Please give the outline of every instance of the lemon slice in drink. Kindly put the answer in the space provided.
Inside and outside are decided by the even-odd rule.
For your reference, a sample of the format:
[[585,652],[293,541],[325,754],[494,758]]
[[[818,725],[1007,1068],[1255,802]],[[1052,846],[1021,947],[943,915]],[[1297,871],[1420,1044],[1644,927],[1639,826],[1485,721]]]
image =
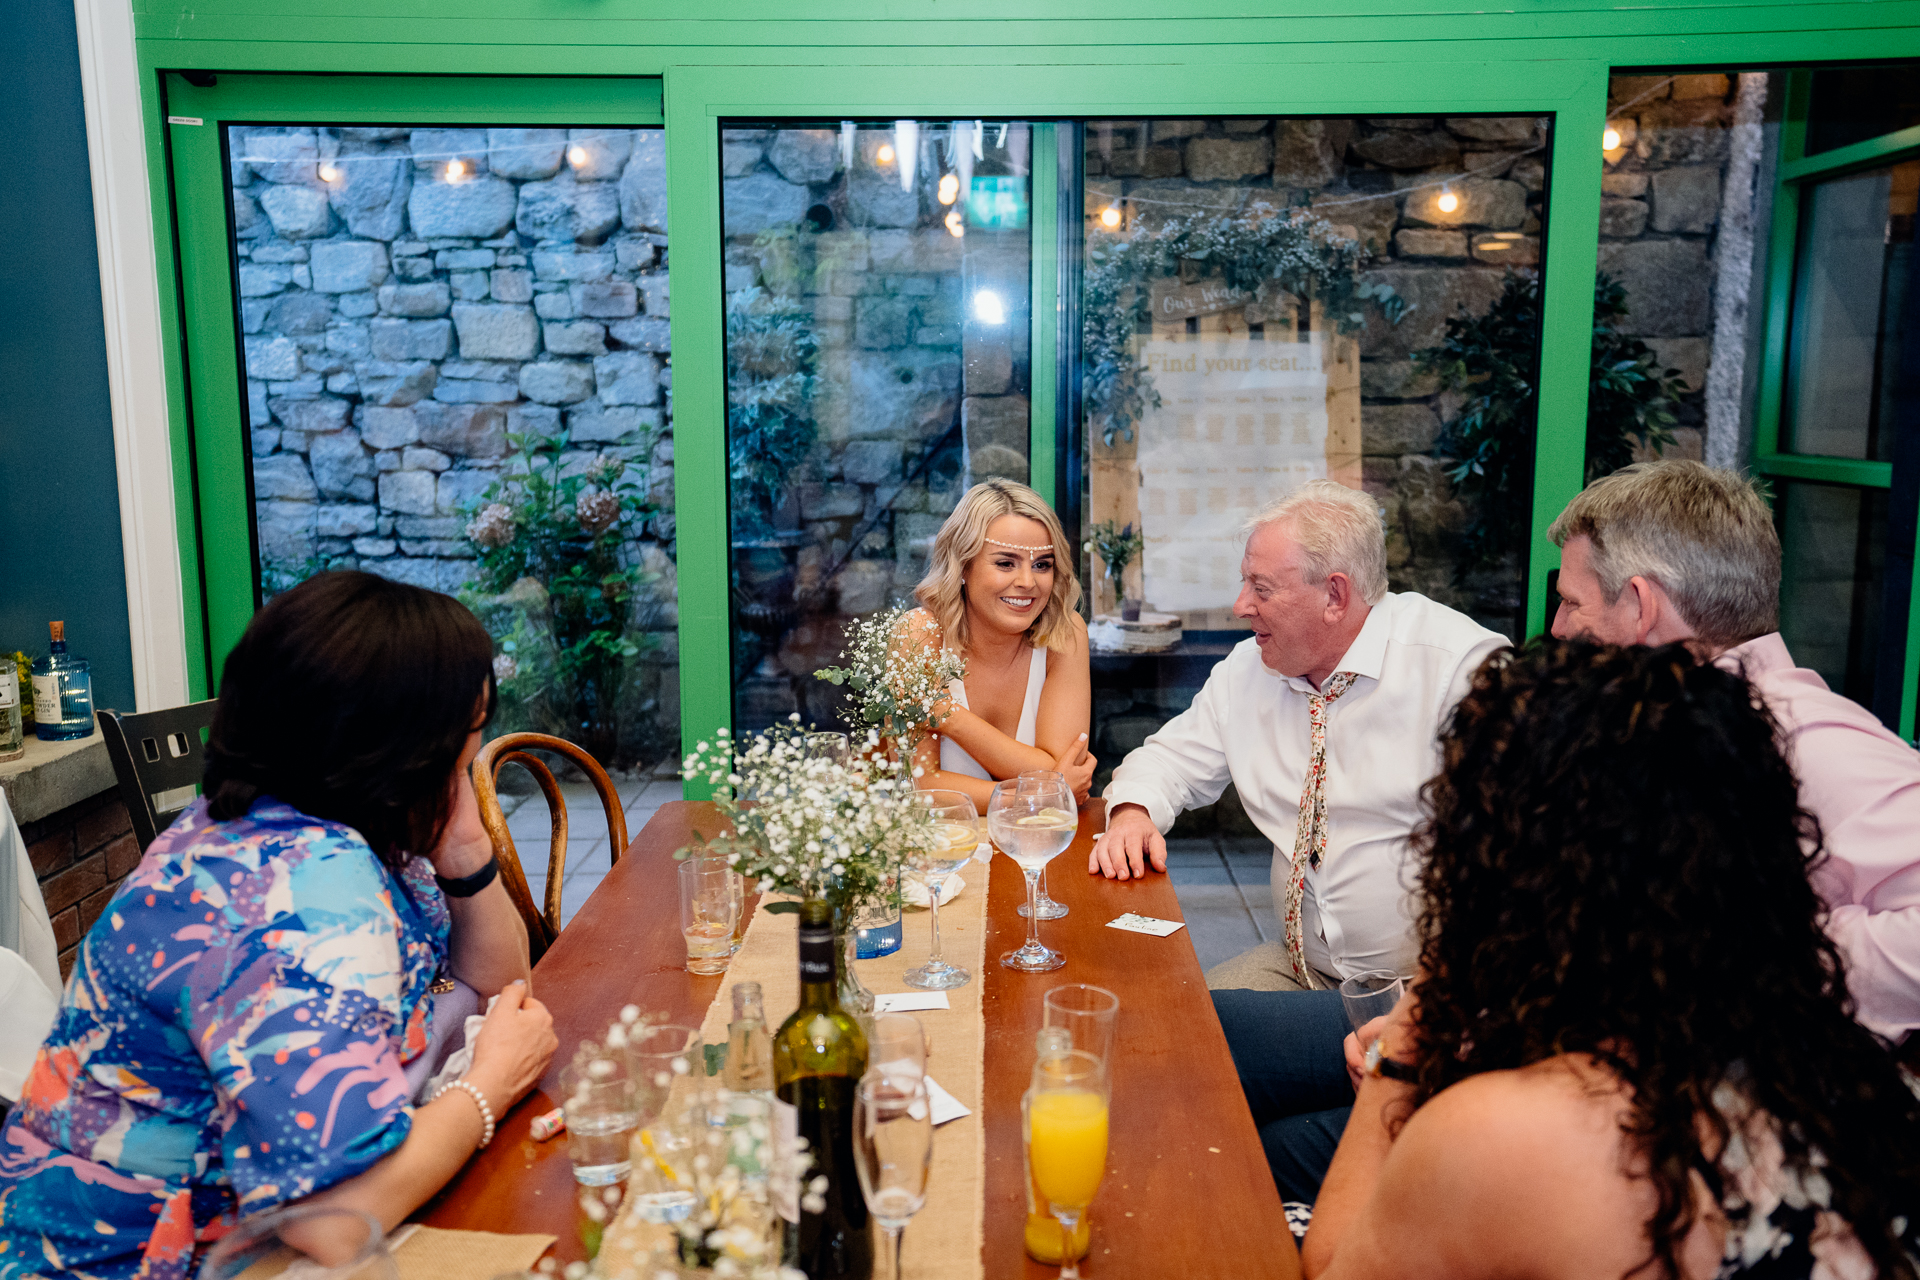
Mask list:
[[1077,817],[1057,808],[1042,808],[1038,813],[1021,817],[1015,821],[1014,825],[1022,827],[1055,828],[1077,825]]

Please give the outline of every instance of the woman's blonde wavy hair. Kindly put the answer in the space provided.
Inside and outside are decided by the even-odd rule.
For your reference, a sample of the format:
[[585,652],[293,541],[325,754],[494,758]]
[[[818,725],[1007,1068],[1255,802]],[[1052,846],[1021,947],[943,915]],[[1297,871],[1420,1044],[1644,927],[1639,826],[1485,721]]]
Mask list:
[[1066,650],[1072,632],[1068,617],[1077,607],[1081,594],[1072,551],[1057,515],[1035,490],[1019,483],[993,477],[973,487],[962,498],[936,535],[930,552],[928,572],[914,591],[915,598],[940,627],[947,647],[967,651],[971,641],[962,576],[965,566],[985,548],[987,529],[994,520],[1009,514],[1036,520],[1047,529],[1055,557],[1054,580],[1050,600],[1026,633],[1032,647]]

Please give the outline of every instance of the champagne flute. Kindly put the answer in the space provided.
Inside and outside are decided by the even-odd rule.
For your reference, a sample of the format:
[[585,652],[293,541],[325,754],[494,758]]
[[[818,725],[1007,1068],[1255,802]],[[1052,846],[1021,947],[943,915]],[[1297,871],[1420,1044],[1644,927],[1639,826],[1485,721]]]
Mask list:
[[[1016,907],[1017,913],[1024,918],[1028,916],[1037,908],[1039,919],[1049,920],[1065,917],[1070,912],[1067,906],[1052,899],[1047,892],[1046,877],[1043,868],[1040,878],[1036,903],[1034,908],[1023,902]],[[1064,783],[1064,774],[1051,770],[1029,770],[1017,775],[1018,780],[1041,780]]]
[[853,1119],[855,1168],[865,1202],[892,1244],[894,1280],[901,1280],[901,1250],[904,1229],[911,1218],[925,1203],[933,1137],[931,1110],[924,1081],[870,1073],[858,1085]]
[[[1055,782],[1037,778],[1005,780],[994,785],[988,805],[988,830],[995,845],[1020,865],[1026,877],[1028,906],[1036,908],[1039,870],[1071,844],[1077,827],[1077,811],[1071,790],[1062,779]],[[1000,957],[1004,966],[1027,972],[1046,972],[1063,966],[1065,957],[1039,943],[1037,911],[1030,911],[1026,944]]]
[[978,841],[977,811],[971,798],[964,792],[942,789],[930,789],[917,792],[915,798],[932,812],[935,830],[935,849],[917,857],[916,862],[928,887],[932,937],[931,955],[925,965],[906,971],[902,980],[908,987],[924,990],[945,990],[965,985],[972,978],[969,971],[942,960],[939,925],[940,894],[948,877],[974,856]]
[[1108,1148],[1111,1083],[1107,1064],[1086,1051],[1070,1050],[1045,1056],[1036,1064],[1032,1085],[1022,1105],[1030,1171],[1035,1185],[1062,1228],[1062,1280],[1078,1280],[1079,1274],[1071,1241],[1103,1178]]

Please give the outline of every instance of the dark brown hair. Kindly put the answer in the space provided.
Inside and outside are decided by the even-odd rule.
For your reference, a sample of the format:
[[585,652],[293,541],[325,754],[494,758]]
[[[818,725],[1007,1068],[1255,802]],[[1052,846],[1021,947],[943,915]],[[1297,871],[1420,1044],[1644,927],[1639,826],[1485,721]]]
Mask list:
[[356,829],[389,867],[435,846],[449,818],[450,780],[469,734],[492,715],[496,704],[489,635],[470,611],[447,595],[354,570],[323,573],[274,598],[254,617],[226,661],[208,746],[205,786],[211,816],[219,822],[241,817],[263,796],[271,796],[312,817]]
[[1640,1270],[1675,1277],[1681,1244],[1699,1214],[1688,1172],[1714,1166],[1730,1136],[1714,1094],[1725,1085],[1777,1121],[1787,1169],[1825,1176],[1833,1210],[1849,1223],[1884,1278],[1914,1276],[1906,1255],[1920,1237],[1920,1108],[1883,1041],[1854,1021],[1840,954],[1823,930],[1823,909],[1807,875],[1822,846],[1819,824],[1799,807],[1797,781],[1776,743],[1776,724],[1741,677],[1698,662],[1684,646],[1613,648],[1582,642],[1538,642],[1485,663],[1443,737],[1444,768],[1425,790],[1431,816],[1415,837],[1423,862],[1416,1106],[1462,1078],[1570,1054],[1592,1054],[1631,1091],[1624,1139],[1643,1158],[1658,1204],[1647,1225],[1650,1256]]

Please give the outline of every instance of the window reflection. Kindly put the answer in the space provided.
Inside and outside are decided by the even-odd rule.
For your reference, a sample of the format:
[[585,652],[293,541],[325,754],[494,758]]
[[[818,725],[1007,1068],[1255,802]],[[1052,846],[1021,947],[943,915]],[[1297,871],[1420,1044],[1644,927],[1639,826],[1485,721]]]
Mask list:
[[929,541],[966,487],[990,476],[1029,477],[1030,126],[1020,121],[730,122],[722,131],[735,726],[754,729],[794,711],[825,725],[836,700],[819,695],[812,673],[838,655],[844,622],[904,598],[922,576]]

